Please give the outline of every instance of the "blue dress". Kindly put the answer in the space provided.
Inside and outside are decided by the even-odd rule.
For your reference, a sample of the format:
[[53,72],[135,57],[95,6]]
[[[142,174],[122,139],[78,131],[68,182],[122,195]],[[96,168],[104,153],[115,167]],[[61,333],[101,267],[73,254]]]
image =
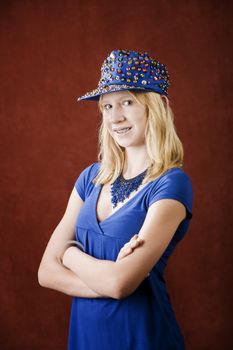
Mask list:
[[180,168],[172,168],[157,179],[148,183],[121,207],[106,219],[99,222],[96,215],[96,206],[102,185],[93,185],[92,180],[97,174],[100,164],[96,162],[84,169],[74,184],[84,203],[76,222],[76,239],[84,245],[85,252],[96,258],[115,261],[122,246],[131,239],[134,234],[139,232],[145,219],[149,206],[156,201],[165,198],[179,200],[186,208],[186,217],[180,224],[166,249],[149,274],[132,294],[121,300],[110,298],[89,298],[73,297],[69,330],[68,350],[184,350],[185,348],[183,336],[175,316],[166,288],[166,284],[163,274],[169,257],[174,250],[177,244],[184,236],[188,228],[192,214],[193,195],[192,184],[188,175]]

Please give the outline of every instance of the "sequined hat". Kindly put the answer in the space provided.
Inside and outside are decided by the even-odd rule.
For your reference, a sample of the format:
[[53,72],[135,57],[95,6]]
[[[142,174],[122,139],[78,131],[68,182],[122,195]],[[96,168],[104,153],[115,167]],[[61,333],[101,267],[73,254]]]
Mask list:
[[149,91],[158,93],[162,95],[168,96],[167,90],[169,85],[169,77],[167,69],[165,65],[153,59],[146,53],[137,52],[126,50],[113,50],[104,61],[101,70],[101,77],[97,88],[78,98],[78,100],[98,100],[102,94],[124,90],[141,90],[147,92]]

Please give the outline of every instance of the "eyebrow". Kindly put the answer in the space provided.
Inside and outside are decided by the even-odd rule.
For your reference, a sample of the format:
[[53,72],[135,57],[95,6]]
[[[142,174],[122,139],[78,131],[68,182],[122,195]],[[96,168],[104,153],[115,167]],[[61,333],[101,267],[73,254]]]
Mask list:
[[[128,99],[133,98],[131,96],[127,94],[128,95],[123,95],[118,97],[116,100],[117,101],[124,99]],[[109,103],[110,105],[111,101],[107,100],[109,99],[103,100],[102,98],[101,104]]]

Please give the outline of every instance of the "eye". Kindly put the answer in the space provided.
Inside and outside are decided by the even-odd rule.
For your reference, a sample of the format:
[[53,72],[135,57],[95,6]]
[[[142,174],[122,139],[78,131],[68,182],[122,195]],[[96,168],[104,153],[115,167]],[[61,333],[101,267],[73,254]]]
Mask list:
[[111,105],[109,104],[105,104],[104,106],[103,104],[103,109],[107,111],[111,108]]
[[128,106],[132,104],[134,102],[131,100],[125,100],[124,102],[123,100],[123,105],[126,106]]

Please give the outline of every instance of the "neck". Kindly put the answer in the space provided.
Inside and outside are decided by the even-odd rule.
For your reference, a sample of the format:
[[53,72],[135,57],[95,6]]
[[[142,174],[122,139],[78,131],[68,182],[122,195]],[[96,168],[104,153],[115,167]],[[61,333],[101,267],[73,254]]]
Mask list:
[[142,172],[147,169],[150,165],[150,160],[148,155],[146,151],[146,147],[142,147],[130,147],[125,148],[125,161],[123,171],[123,175],[125,179],[134,177]]

